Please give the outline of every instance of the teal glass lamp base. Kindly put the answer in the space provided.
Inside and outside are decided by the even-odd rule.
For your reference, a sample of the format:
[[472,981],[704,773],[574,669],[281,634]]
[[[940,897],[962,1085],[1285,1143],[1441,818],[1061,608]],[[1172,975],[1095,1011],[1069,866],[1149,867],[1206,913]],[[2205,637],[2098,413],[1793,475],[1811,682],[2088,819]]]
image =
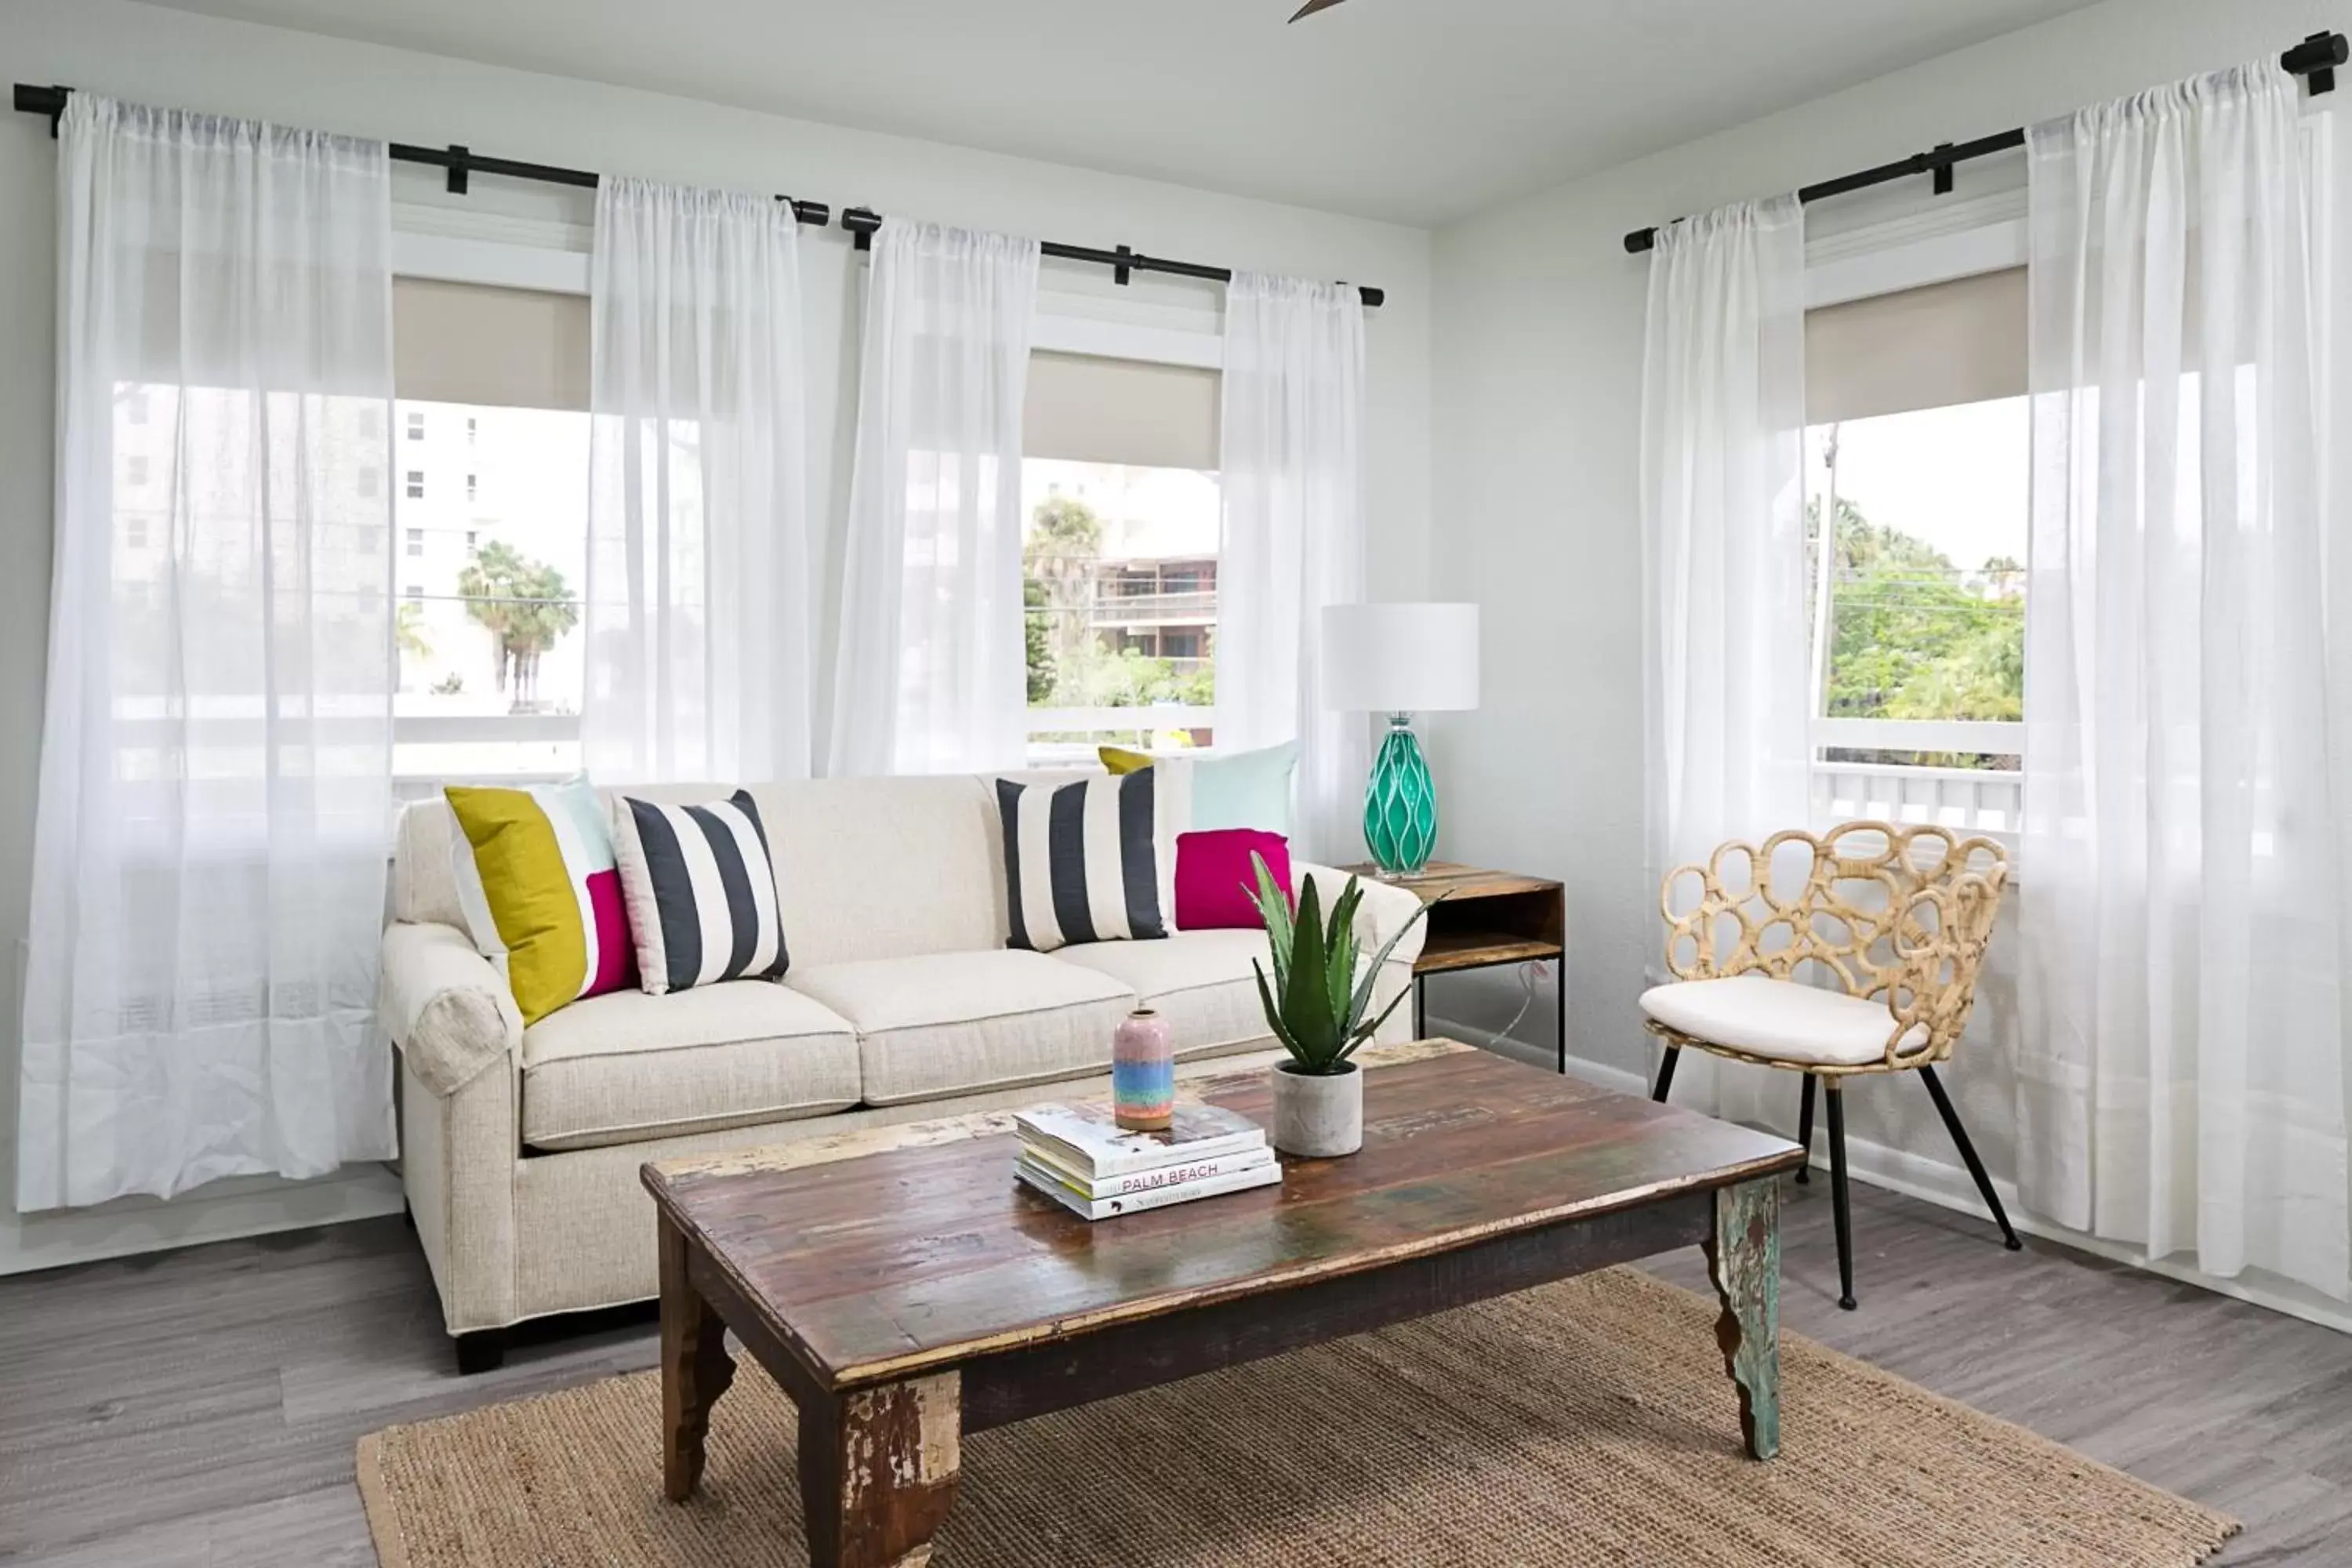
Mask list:
[[1390,878],[1419,874],[1428,864],[1434,847],[1438,815],[1433,782],[1408,714],[1394,714],[1375,762],[1365,795],[1364,833],[1374,863]]

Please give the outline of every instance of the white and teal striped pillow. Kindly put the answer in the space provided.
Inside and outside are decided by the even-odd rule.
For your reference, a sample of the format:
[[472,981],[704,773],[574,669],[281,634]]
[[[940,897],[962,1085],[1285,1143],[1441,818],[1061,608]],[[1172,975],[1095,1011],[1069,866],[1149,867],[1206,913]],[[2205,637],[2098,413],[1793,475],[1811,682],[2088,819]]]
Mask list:
[[740,978],[777,979],[786,972],[788,961],[775,879],[760,814],[748,792],[739,791],[726,800],[688,806],[664,805],[625,796],[616,801],[613,816],[614,853],[636,950],[643,991],[653,995]]
[[1003,826],[1011,948],[1049,952],[1072,943],[1166,937],[1168,931],[1157,831],[1154,775],[1149,770],[1119,777],[1102,777],[1062,784],[1024,784],[1000,777],[995,784]]

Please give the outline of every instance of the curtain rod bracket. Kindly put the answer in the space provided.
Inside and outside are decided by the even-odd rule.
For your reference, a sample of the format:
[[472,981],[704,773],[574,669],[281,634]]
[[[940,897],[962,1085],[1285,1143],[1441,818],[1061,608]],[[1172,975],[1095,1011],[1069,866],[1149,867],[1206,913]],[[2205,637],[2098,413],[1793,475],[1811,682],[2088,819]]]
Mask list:
[[[1123,259],[1113,264],[1114,283],[1122,287],[1128,286],[1131,280],[1132,268]],[[1115,247],[1115,254],[1122,258],[1137,254],[1129,247],[1122,243]]]
[[463,195],[468,194],[469,181],[469,147],[459,144],[450,144],[447,149],[448,160],[446,166],[446,190],[448,194]]
[[2335,90],[2335,68],[2346,65],[2352,55],[2352,47],[2343,34],[2325,31],[2312,34],[2280,58],[2283,69],[2306,77],[2309,93],[2314,96]]
[[1955,175],[1954,165],[1948,156],[1955,144],[1947,141],[1937,145],[1930,153],[1933,173],[1933,194],[1939,195],[1950,195],[1955,187]]

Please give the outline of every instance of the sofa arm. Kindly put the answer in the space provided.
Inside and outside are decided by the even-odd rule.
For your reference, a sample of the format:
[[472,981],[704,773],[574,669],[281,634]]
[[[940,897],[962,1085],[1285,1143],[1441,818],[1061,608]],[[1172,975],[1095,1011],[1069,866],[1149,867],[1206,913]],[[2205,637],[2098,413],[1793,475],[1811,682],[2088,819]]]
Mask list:
[[[1409,889],[1370,878],[1359,878],[1361,898],[1354,924],[1359,945],[1367,955],[1377,953],[1382,945],[1404,928],[1423,903],[1420,897]],[[1294,880],[1301,885],[1311,879],[1326,909],[1342,893],[1349,875],[1335,868],[1303,862],[1294,864]],[[1410,967],[1422,952],[1427,921],[1414,921],[1387,962]]]
[[379,1016],[418,1082],[438,1097],[450,1097],[494,1063],[520,1056],[523,1024],[509,986],[463,931],[444,924],[396,922],[386,929],[382,943]]

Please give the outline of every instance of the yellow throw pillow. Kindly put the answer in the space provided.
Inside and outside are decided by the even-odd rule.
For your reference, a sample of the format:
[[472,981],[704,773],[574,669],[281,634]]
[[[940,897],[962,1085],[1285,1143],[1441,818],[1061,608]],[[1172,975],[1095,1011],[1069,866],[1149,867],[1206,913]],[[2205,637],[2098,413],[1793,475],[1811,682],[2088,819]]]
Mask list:
[[451,856],[461,907],[476,946],[506,977],[526,1026],[583,997],[635,985],[636,966],[608,823],[601,801],[584,782],[519,789],[449,787],[445,793],[458,826]]
[[1148,754],[1113,746],[1098,746],[1098,756],[1105,768],[1113,775],[1126,775],[1143,771],[1153,765],[1154,758]]

